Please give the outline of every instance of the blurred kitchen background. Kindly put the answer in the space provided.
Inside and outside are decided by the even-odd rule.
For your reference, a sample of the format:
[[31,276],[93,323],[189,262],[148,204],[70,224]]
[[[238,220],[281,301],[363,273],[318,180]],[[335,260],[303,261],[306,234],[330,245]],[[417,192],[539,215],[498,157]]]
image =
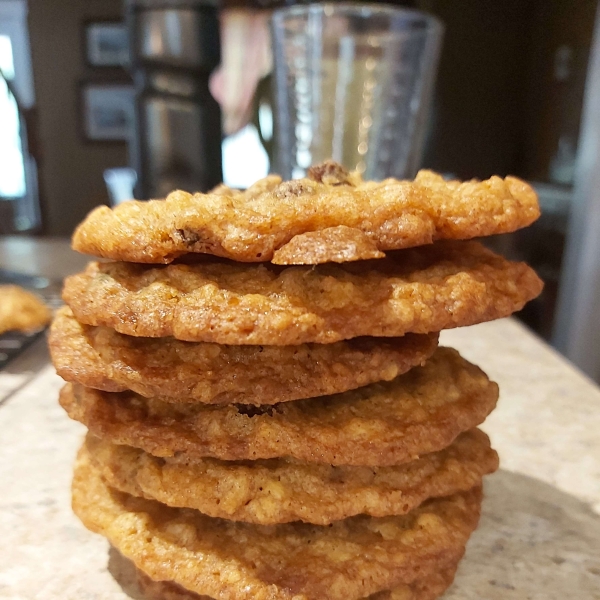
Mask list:
[[[137,198],[162,197],[172,188],[206,191],[221,181],[242,188],[269,172],[273,122],[270,104],[270,44],[267,25],[270,9],[289,3],[260,0],[221,3],[169,0],[0,0],[0,217],[0,235],[67,236],[92,207],[134,194]],[[514,174],[536,185],[542,205],[542,218],[529,230],[491,240],[493,246],[509,257],[528,260],[547,282],[543,295],[528,306],[520,317],[543,337],[551,341],[594,378],[600,378],[600,279],[598,229],[600,225],[600,159],[597,152],[600,140],[600,50],[598,36],[598,3],[594,0],[417,0],[394,5],[425,11],[439,18],[445,31],[422,166],[461,178]]]

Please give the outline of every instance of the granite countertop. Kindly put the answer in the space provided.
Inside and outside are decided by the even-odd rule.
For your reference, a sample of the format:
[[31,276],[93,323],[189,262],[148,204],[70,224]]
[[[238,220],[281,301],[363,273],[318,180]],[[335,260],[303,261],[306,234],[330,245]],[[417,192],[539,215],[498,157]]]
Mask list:
[[[600,600],[600,389],[513,318],[442,333],[442,343],[456,347],[501,385],[500,405],[483,426],[501,456],[502,470],[486,480],[486,498],[480,527],[471,540],[454,585],[443,598],[447,600],[556,600]],[[71,513],[69,487],[74,456],[84,434],[84,427],[68,419],[56,401],[61,382],[49,364],[44,343],[37,343],[10,365],[10,373],[0,372],[0,532],[0,598],[14,600],[125,600],[140,597],[102,538],[87,531]]]

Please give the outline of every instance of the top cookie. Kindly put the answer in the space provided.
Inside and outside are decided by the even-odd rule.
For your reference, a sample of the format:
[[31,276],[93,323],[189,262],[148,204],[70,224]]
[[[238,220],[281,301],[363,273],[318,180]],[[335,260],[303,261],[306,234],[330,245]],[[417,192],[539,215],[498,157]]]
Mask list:
[[172,192],[166,200],[132,201],[121,204],[113,209],[103,206],[92,211],[74,233],[73,248],[80,252],[117,260],[142,263],[169,263],[180,256],[192,253],[210,254],[243,262],[271,261],[277,264],[316,264],[328,262],[344,262],[383,257],[385,251],[428,244],[438,239],[465,239],[509,232],[530,224],[540,216],[536,193],[528,184],[514,177],[493,177],[485,181],[447,181],[431,171],[420,171],[414,181],[385,180],[381,182],[364,182],[358,173],[349,173],[333,161],[310,168],[307,178],[283,182],[279,176],[267,176],[243,192],[220,186],[208,194],[191,194],[181,191]]

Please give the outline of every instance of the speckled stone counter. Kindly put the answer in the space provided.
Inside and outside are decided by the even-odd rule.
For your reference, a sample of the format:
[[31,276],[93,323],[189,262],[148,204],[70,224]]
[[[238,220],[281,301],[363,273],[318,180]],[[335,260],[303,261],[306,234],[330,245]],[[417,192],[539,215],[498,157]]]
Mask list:
[[[501,403],[484,426],[501,456],[503,469],[486,481],[486,500],[480,529],[473,536],[453,587],[446,593],[446,600],[600,600],[600,389],[514,320],[505,320],[443,333],[442,343],[457,347],[465,357],[481,366],[501,387]],[[84,529],[70,511],[69,486],[74,455],[85,429],[67,418],[55,400],[61,383],[46,361],[43,346],[33,348],[22,364],[37,365],[38,374],[15,391],[0,406],[0,598],[6,599],[73,600],[122,600],[139,597],[134,585],[121,578],[118,584],[113,575],[119,569],[104,540]]]

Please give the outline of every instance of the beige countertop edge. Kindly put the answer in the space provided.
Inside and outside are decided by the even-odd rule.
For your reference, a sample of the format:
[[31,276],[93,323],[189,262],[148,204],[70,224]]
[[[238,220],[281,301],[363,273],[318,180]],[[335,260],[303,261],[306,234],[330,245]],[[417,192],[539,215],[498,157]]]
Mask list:
[[[481,527],[473,537],[455,583],[444,600],[533,600],[600,600],[600,415],[600,389],[515,320],[510,319],[442,333],[442,344],[456,346],[466,358],[477,364],[501,385],[501,401],[484,426],[501,456],[503,470],[488,479]],[[125,600],[129,597],[110,574],[106,541],[84,529],[71,512],[69,490],[73,460],[85,428],[69,420],[58,405],[56,396],[62,383],[46,360],[43,347],[37,346],[25,360],[37,374],[0,405],[0,480],[2,484],[0,507],[0,598],[14,600]]]

